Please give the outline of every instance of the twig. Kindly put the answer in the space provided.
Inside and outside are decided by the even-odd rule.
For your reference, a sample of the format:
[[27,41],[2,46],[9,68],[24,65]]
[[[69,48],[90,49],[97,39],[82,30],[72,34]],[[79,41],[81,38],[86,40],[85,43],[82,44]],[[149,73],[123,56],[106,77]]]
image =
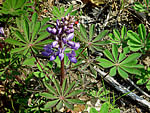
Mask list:
[[[111,85],[117,90],[120,92],[124,93],[122,94],[130,93],[125,96],[127,96],[131,98],[132,100],[137,101],[138,104],[146,108],[150,111],[150,102],[149,102],[141,97],[140,97],[134,93],[130,91],[130,90],[118,83],[115,79],[110,76],[106,76],[104,79],[105,81]],[[95,68],[95,70],[103,76],[107,75],[106,74],[106,73],[102,71],[98,68]]]
[[132,85],[140,92],[149,98],[150,98],[150,95],[149,95],[141,89],[135,84],[134,84],[133,80],[132,82],[129,78],[125,79]]

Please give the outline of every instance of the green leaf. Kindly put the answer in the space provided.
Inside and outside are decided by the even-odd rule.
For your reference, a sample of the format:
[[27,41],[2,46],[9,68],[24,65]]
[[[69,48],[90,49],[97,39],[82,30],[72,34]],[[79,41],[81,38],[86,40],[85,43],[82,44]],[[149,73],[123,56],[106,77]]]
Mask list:
[[74,90],[74,91],[67,95],[66,98],[76,96],[82,92],[84,90]]
[[63,95],[66,88],[67,82],[67,78],[65,78],[64,82],[63,80],[62,89],[62,95]]
[[44,92],[45,93],[40,93],[40,96],[42,96],[48,99],[57,99],[58,97],[48,93]]
[[95,25],[93,24],[92,24],[89,29],[89,40],[91,40],[94,34],[94,29]]
[[142,55],[139,53],[134,53],[130,55],[124,60],[124,61],[120,63],[122,65],[128,63],[137,59]]
[[106,35],[108,32],[108,30],[105,30],[101,32],[96,38],[92,40],[92,42],[96,42],[100,40],[105,36],[106,36]]
[[60,102],[56,105],[57,110],[60,110],[63,106],[63,102],[62,101],[58,101]]
[[48,32],[44,32],[37,38],[38,39],[33,42],[34,44],[46,38],[50,35]]
[[22,8],[22,7],[26,2],[26,0],[17,0],[17,2],[15,6],[16,9]]
[[114,60],[114,59],[112,55],[108,49],[107,49],[102,53],[104,53],[106,57],[110,59],[111,61],[115,63]]
[[61,6],[60,9],[61,16],[62,15],[64,14],[64,10],[65,10],[64,6]]
[[85,27],[81,24],[80,25],[80,29],[82,36],[86,39],[87,39],[87,35]]
[[26,41],[21,33],[17,30],[18,31],[14,31],[16,32],[14,33],[16,37],[25,43],[26,43]]
[[14,53],[22,51],[28,48],[26,47],[19,47],[21,48],[16,48],[11,50],[11,53]]
[[110,61],[106,59],[102,58],[101,58],[96,61],[98,61],[100,62],[99,66],[100,65],[105,68],[108,68],[114,66],[114,64]]
[[87,43],[89,43],[86,41],[88,40],[84,38],[81,33],[76,30],[75,29],[75,33],[79,36],[76,37],[81,41]]
[[45,104],[44,108],[49,109],[54,106],[58,103],[59,99],[57,100],[50,101]]
[[125,39],[125,36],[127,32],[127,30],[125,26],[123,26],[121,31],[121,35],[122,39]]
[[137,43],[141,43],[139,36],[136,34],[138,33],[136,33],[131,30],[130,29],[127,33],[127,35],[129,38]]
[[24,19],[23,24],[23,28],[25,35],[26,40],[29,41],[29,25],[26,19]]
[[41,26],[45,25],[46,23],[47,22],[51,19],[49,18],[44,18],[41,22]]
[[129,67],[120,66],[121,68],[127,72],[132,74],[141,75],[141,71],[138,70],[134,68],[127,68]]
[[118,67],[118,71],[119,75],[125,79],[128,78],[128,75],[125,71]]
[[48,44],[53,42],[53,40],[52,39],[48,39],[43,41],[42,41],[38,43],[35,44],[38,45],[39,45],[39,46]]
[[54,79],[54,81],[53,81],[57,90],[58,94],[61,95],[61,91],[60,86],[58,82],[58,80]]
[[85,104],[82,100],[76,99],[66,99],[66,101],[70,102],[68,103],[79,104]]
[[100,111],[100,113],[108,113],[109,109],[109,107],[108,103],[104,102],[106,103],[102,104]]
[[61,15],[58,8],[55,6],[53,8],[52,14],[53,12],[53,15],[57,17],[61,17]]
[[37,36],[39,29],[40,31],[40,25],[41,27],[40,22],[37,22],[34,28],[32,35],[31,42],[34,42],[32,41],[36,38],[36,34]]
[[109,113],[120,113],[120,109],[114,108],[116,109],[114,109]]
[[75,85],[75,81],[73,81],[73,84],[72,82],[66,91],[64,95],[65,97],[67,95],[74,86]]
[[90,111],[90,113],[98,113],[98,112],[95,108],[91,108]]
[[109,75],[111,76],[115,76],[116,75],[116,71],[117,67],[115,66],[116,67],[112,67],[110,70]]
[[71,109],[72,111],[74,107],[73,105],[68,103],[64,101],[63,102],[67,108]]
[[143,41],[144,43],[146,36],[146,30],[144,24],[140,24],[138,30],[139,35]]
[[37,21],[38,16],[37,13],[34,13],[32,16],[32,32],[35,28],[36,30],[35,26]]
[[117,45],[112,45],[112,53],[116,62],[117,62],[118,56],[118,49]]
[[7,43],[19,46],[25,46],[25,44],[14,39],[10,38],[6,38],[5,41]]
[[49,84],[45,82],[44,83],[45,87],[52,93],[56,95],[58,95],[55,89]]
[[34,57],[32,58],[28,58],[24,61],[22,65],[32,66],[35,65],[35,61],[36,61]]
[[67,16],[69,12],[70,13],[72,11],[73,7],[73,5],[70,5],[66,12],[65,12],[64,16]]
[[115,36],[118,40],[121,40],[120,34],[118,30],[114,29],[113,32]]

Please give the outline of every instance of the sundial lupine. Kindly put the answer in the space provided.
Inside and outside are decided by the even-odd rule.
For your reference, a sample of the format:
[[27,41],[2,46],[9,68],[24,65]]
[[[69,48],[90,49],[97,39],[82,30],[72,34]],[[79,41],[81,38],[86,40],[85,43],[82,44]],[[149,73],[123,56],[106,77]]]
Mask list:
[[[50,44],[45,46],[44,49],[45,51],[41,53],[45,56],[50,56],[50,61],[51,61],[55,60],[57,56],[58,56],[61,61],[64,59],[64,54],[66,54],[71,62],[74,63],[76,63],[77,62],[75,51],[76,50],[80,47],[80,45],[77,41],[77,43],[72,41],[72,40],[74,36],[74,30],[73,26],[75,21],[73,16],[67,15],[66,17],[62,17],[61,20],[58,20],[57,18],[56,25],[54,28],[49,27],[48,26],[47,31],[50,33],[54,35],[55,35],[55,41]],[[70,48],[71,49],[70,53],[65,53],[65,49],[67,48]]]

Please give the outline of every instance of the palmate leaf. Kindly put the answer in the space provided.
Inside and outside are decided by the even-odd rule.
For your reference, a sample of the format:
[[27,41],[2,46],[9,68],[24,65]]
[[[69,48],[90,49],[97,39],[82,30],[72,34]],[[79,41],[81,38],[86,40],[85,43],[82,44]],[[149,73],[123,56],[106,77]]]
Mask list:
[[138,51],[139,50],[143,52],[144,49],[144,51],[148,50],[149,46],[149,37],[148,39],[149,36],[146,37],[146,30],[144,25],[142,24],[141,23],[138,27],[138,34],[134,32],[131,30],[129,30],[127,34],[129,38],[128,43],[130,50],[134,51]]
[[126,43],[127,38],[126,33],[127,35],[127,31],[125,26],[123,26],[121,30],[121,36],[118,30],[117,29],[113,29],[113,33],[114,34],[110,33],[108,35],[112,43],[119,45],[127,46],[126,45],[127,41]]
[[129,53],[129,49],[127,47],[123,49],[123,53],[120,53],[120,55],[118,55],[118,49],[117,45],[112,45],[112,53],[108,50],[107,49],[103,52],[104,54],[109,60],[102,58],[97,59],[98,62],[101,62],[98,64],[105,68],[108,68],[113,67],[110,70],[109,75],[111,76],[115,76],[117,73],[118,72],[120,76],[126,79],[127,77],[128,79],[128,73],[132,74],[141,75],[141,71],[138,69],[143,68],[144,68],[144,66],[136,63],[139,61],[137,59],[142,55],[139,53],[134,53],[128,56],[125,54]]
[[108,32],[108,30],[106,30],[102,31],[96,38],[94,38],[92,42],[96,42],[100,40],[105,36],[106,36],[106,35]]

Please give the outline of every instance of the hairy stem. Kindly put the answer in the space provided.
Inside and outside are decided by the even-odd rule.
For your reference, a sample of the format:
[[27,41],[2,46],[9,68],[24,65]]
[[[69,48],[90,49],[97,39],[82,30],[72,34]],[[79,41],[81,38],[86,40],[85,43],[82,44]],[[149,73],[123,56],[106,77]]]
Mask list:
[[62,87],[63,82],[65,78],[65,74],[64,65],[64,57],[63,60],[61,62],[61,79],[60,77],[61,81],[60,79],[60,84]]

